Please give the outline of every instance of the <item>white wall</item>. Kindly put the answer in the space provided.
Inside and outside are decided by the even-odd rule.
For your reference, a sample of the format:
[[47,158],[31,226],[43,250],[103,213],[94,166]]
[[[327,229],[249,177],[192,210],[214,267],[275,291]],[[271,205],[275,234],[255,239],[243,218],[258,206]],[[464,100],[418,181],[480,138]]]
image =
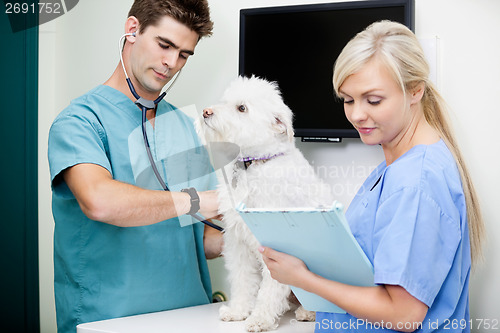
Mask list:
[[[475,271],[471,284],[471,317],[479,319],[500,320],[500,285],[497,281],[500,270],[498,259],[500,252],[500,225],[495,222],[496,189],[500,188],[500,177],[498,173],[499,155],[497,128],[500,123],[500,111],[496,100],[500,95],[500,46],[497,35],[500,31],[500,0],[416,0],[416,33],[419,38],[438,36],[440,40],[438,74],[441,91],[453,111],[452,117],[460,145],[467,160],[480,197],[489,238],[485,248],[485,263]],[[72,11],[54,21],[40,27],[40,102],[39,141],[40,169],[39,173],[40,219],[40,276],[42,332],[55,332],[55,320],[53,295],[52,240],[53,224],[50,208],[50,184],[46,159],[46,145],[48,129],[55,115],[74,98],[89,90],[109,77],[118,62],[118,40],[123,30],[124,21],[132,0],[86,0],[80,2]],[[238,33],[239,9],[275,5],[306,4],[332,1],[284,0],[209,0],[215,25],[214,36],[201,41],[174,88],[169,93],[168,100],[179,106],[195,104],[198,110],[217,101],[228,82],[236,77],[238,68]],[[366,146],[352,139],[340,144],[298,144],[308,159],[320,170],[328,170],[326,180],[334,185],[339,199],[347,205],[354,194],[355,189],[367,174],[383,157],[379,148]],[[310,57],[297,59],[299,71],[307,69],[307,63],[315,60],[312,52]],[[219,275],[214,283],[215,289],[226,288]],[[224,275],[220,261],[211,266],[220,275]]]
[[51,212],[51,201],[50,180],[47,157],[47,148],[48,132],[51,123],[57,113],[57,109],[54,106],[56,101],[54,73],[57,71],[56,67],[55,36],[56,36],[54,23],[52,22],[47,24],[40,26],[39,35],[39,88],[38,151],[38,163],[39,167],[38,178],[39,212],[39,257],[40,295],[40,312],[41,332],[45,333],[52,332],[56,332],[53,277],[53,244],[52,239],[54,227]]

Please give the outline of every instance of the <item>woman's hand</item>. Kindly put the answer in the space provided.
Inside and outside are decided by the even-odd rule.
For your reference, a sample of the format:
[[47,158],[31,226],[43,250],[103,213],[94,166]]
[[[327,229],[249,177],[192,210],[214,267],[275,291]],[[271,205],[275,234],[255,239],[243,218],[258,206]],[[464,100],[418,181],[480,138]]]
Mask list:
[[300,288],[302,283],[305,282],[308,277],[311,273],[303,261],[295,257],[272,249],[267,247],[260,247],[258,251],[262,253],[263,259],[274,279],[281,283],[294,286]]

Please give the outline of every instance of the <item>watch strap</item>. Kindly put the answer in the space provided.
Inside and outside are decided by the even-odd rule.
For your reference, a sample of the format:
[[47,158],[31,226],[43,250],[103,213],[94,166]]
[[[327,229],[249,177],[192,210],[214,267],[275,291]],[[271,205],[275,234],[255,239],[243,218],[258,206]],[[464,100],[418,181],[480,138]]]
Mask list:
[[187,193],[190,195],[191,199],[190,198],[191,206],[190,210],[187,214],[192,215],[198,212],[200,208],[200,201],[199,196],[196,190],[197,189],[190,187],[192,188],[186,188],[181,190],[181,192]]

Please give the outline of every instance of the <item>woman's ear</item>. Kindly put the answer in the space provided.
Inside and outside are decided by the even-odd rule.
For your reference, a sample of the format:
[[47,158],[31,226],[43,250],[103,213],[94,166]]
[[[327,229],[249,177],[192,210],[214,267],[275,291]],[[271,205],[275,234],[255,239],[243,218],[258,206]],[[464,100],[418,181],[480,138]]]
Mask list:
[[411,96],[410,105],[416,104],[420,102],[422,98],[425,91],[425,83],[423,82],[421,82],[415,86],[410,92]]

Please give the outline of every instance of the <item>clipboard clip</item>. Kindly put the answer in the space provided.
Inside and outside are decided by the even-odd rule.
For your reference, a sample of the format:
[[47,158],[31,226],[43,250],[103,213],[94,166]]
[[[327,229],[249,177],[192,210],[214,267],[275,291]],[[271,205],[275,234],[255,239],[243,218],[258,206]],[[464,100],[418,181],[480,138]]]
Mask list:
[[[339,215],[343,213],[344,207],[340,202],[336,201],[335,201],[332,206],[331,210],[334,210],[337,215]],[[326,215],[323,215],[323,217],[325,221],[329,227],[337,227],[337,225],[335,219],[327,217]]]
[[296,224],[294,220],[287,214],[283,214],[284,217],[289,227],[292,227],[290,228],[296,227]]

